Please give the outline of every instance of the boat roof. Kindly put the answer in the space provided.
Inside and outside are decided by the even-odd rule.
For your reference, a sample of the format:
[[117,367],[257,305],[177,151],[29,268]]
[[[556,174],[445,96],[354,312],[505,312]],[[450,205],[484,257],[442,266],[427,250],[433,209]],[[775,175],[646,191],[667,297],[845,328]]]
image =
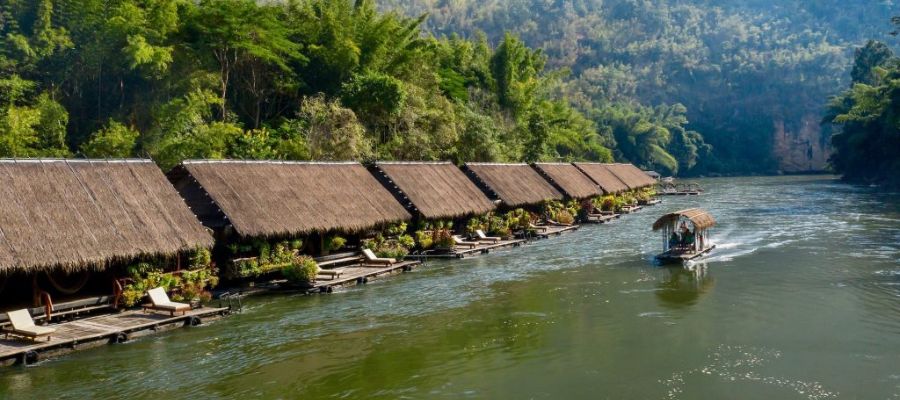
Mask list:
[[668,225],[676,223],[683,217],[691,221],[696,228],[701,229],[705,229],[713,226],[716,224],[716,220],[705,210],[698,208],[691,208],[667,214],[659,218],[653,225],[653,231],[659,230]]

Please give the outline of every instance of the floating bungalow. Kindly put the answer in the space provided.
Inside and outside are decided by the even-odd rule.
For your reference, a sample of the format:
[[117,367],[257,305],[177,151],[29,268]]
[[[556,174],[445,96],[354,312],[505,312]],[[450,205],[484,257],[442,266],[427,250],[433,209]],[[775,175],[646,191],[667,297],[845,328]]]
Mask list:
[[[143,261],[159,264],[167,270],[177,270],[188,263],[187,257],[199,248],[213,247],[213,238],[200,223],[154,163],[149,160],[118,160],[0,159],[0,246],[0,311],[27,309],[24,323],[51,323],[64,319],[70,322],[52,324],[48,329],[56,332],[46,341],[31,343],[12,337],[0,341],[0,362],[16,361],[31,362],[45,352],[62,348],[69,350],[90,342],[126,339],[134,332],[169,324],[181,324],[192,318],[220,313],[219,309],[197,308],[178,316],[131,311],[97,317],[74,318],[109,311],[118,305],[114,289],[126,275],[126,266]],[[0,328],[12,332],[11,322],[4,313],[0,318]]]
[[597,184],[603,192],[603,194],[614,195],[624,192],[632,188],[625,183],[622,179],[614,173],[610,167],[613,164],[589,163],[574,163],[575,166]]
[[528,164],[471,163],[466,163],[463,168],[489,197],[502,206],[509,209],[537,205],[548,200],[563,200],[564,195]]
[[632,164],[605,164],[609,170],[632,190],[635,190],[656,185],[657,181],[649,175]]
[[459,220],[469,216],[483,214],[494,210],[496,206],[460,169],[450,162],[377,162],[375,166],[376,173],[382,181],[398,198],[416,218],[430,220],[450,219]]
[[[564,195],[535,169],[527,164],[473,163],[466,163],[463,168],[474,182],[494,201],[498,204],[499,208],[506,211],[522,208],[528,211],[537,211],[541,205],[548,201],[556,200],[560,201],[564,200]],[[546,237],[577,229],[577,225],[564,226],[534,225],[538,237]]]
[[436,221],[435,226],[425,227],[426,232],[445,228],[453,237],[457,245],[447,249],[438,249],[413,255],[420,258],[437,257],[463,257],[469,255],[484,253],[497,248],[519,245],[523,241],[511,240],[472,241],[462,240],[454,234],[453,226],[458,231],[468,218],[485,214],[496,209],[496,204],[492,201],[455,165],[449,162],[378,162],[373,167],[373,171],[387,188],[401,201],[413,215],[415,224],[420,227]]
[[581,200],[588,199],[604,194],[594,182],[574,165],[569,163],[535,163],[534,168],[540,173],[569,199]]
[[[242,267],[244,262],[251,263],[256,273],[274,272],[276,265],[268,272],[256,253],[260,248],[240,249],[255,241],[268,248],[273,242],[302,240],[303,244],[294,250],[318,256],[317,263],[322,268],[313,289],[329,290],[336,286],[358,283],[382,274],[409,269],[415,262],[396,262],[374,268],[359,250],[360,241],[370,235],[369,230],[412,219],[412,215],[375,178],[364,165],[354,162],[309,162],[210,160],[190,160],[182,163],[169,173],[170,180],[203,224],[214,231],[218,242],[214,257],[229,264],[234,272],[225,278],[253,278]],[[330,249],[326,242],[337,234],[350,235],[343,249]]]

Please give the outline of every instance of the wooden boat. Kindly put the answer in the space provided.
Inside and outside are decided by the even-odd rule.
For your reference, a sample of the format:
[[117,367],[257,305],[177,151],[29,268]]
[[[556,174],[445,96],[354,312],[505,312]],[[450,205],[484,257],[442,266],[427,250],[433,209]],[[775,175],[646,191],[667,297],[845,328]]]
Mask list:
[[661,264],[684,263],[702,258],[709,254],[716,246],[709,241],[709,229],[716,225],[716,221],[707,211],[697,208],[692,208],[667,214],[659,218],[653,225],[653,231],[662,231],[663,245],[663,252],[656,256],[656,260]]

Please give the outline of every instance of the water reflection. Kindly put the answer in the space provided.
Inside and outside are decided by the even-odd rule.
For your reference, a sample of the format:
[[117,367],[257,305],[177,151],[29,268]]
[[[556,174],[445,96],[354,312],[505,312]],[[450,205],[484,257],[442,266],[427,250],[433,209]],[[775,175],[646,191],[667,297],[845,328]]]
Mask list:
[[714,279],[709,273],[707,263],[698,263],[688,267],[671,267],[663,268],[665,276],[657,286],[656,296],[662,306],[674,309],[684,308],[695,304],[701,296],[711,291],[714,285]]

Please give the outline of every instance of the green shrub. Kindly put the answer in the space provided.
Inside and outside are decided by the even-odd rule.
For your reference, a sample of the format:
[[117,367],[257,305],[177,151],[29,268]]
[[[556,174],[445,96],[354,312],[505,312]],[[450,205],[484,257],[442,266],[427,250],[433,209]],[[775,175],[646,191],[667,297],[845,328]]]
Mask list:
[[435,229],[432,233],[432,240],[433,246],[443,248],[447,248],[454,247],[455,243],[452,237],[452,232],[448,229]]
[[415,232],[415,242],[417,243],[419,248],[424,249],[428,249],[432,247],[433,243],[432,235],[420,230]]
[[303,240],[299,239],[295,239],[291,241],[290,240],[289,247],[291,250],[300,250],[303,246]]
[[563,224],[570,224],[574,223],[575,219],[573,215],[567,210],[559,210],[556,215],[556,219],[555,221],[560,223]]
[[324,245],[326,250],[331,251],[339,250],[345,246],[347,240],[340,236],[335,235],[326,238]]
[[407,230],[407,224],[404,222],[399,222],[401,223],[394,224],[388,227],[384,232],[389,236],[398,236],[405,233]]
[[400,235],[397,239],[397,243],[401,246],[407,248],[405,249],[409,249],[414,248],[416,244],[415,241],[412,236],[403,234],[405,235]]
[[271,248],[268,242],[261,242],[258,247],[259,252],[258,253],[258,260],[260,265],[268,264],[269,262]]
[[305,255],[299,255],[294,257],[293,262],[290,263],[282,267],[282,273],[287,280],[293,283],[300,284],[308,284],[315,281],[315,278],[319,270],[318,266],[314,259]]
[[391,243],[380,248],[375,251],[375,252],[378,257],[389,258],[393,258],[397,260],[401,260],[405,258],[409,253],[408,249],[395,243]]

